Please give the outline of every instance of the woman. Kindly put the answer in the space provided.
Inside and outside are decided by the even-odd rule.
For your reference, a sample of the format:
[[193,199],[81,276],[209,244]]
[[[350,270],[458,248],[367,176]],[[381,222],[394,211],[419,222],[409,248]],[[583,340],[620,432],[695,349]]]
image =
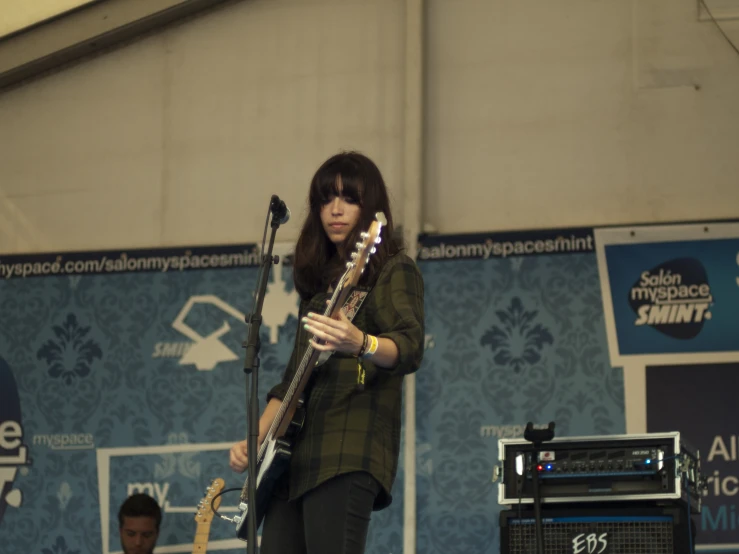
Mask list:
[[[295,287],[300,295],[301,325],[296,336],[294,349],[281,383],[271,390],[259,425],[260,445],[276,415],[290,383],[308,345],[319,351],[334,351],[326,363],[315,369],[307,387],[306,421],[295,442],[289,469],[266,511],[262,529],[262,554],[360,554],[364,552],[371,512],[389,506],[398,463],[400,438],[402,383],[404,375],[418,370],[422,359],[424,339],[423,280],[413,260],[401,252],[393,237],[393,225],[385,183],[377,166],[364,155],[350,151],[330,157],[317,171],[310,185],[308,215],[297,242],[293,267]],[[342,312],[337,319],[323,316],[329,296],[345,269],[345,264],[360,238],[359,234],[369,228],[377,212],[383,212],[388,222],[356,288],[369,291],[351,322]],[[247,466],[246,440],[232,446],[229,466],[241,473]]]

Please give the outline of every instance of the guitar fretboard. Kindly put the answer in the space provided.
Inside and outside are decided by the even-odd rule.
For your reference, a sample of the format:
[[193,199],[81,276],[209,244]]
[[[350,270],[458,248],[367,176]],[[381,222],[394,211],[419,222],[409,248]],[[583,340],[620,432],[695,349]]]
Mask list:
[[196,533],[193,542],[193,554],[205,554],[207,551],[207,544],[209,539],[210,529],[210,519],[206,522],[202,523],[198,523]]

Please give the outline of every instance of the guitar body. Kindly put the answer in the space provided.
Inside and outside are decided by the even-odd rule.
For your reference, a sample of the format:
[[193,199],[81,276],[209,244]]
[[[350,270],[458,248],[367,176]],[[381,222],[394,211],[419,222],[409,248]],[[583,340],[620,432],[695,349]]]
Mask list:
[[[289,467],[294,440],[302,428],[305,418],[302,398],[290,423],[286,435],[278,439],[269,439],[265,441],[266,448],[263,456],[258,464],[256,490],[256,500],[254,504],[256,511],[256,527],[260,527],[277,482]],[[248,541],[248,512],[250,502],[241,502],[239,506],[241,512],[237,526],[237,538]],[[248,477],[244,486],[248,486]]]

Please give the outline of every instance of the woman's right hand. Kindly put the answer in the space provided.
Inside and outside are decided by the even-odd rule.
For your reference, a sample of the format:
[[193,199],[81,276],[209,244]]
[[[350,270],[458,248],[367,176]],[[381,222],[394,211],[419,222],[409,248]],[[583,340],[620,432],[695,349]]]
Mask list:
[[246,439],[233,445],[230,451],[229,460],[229,464],[232,470],[236,472],[241,473],[248,467],[247,446]]
[[[281,406],[282,401],[276,398],[271,398],[266,407],[259,423],[259,433],[257,451],[258,452],[267,436],[270,428]],[[240,473],[244,472],[247,468],[248,464],[247,449],[247,442],[244,440],[234,444],[230,450],[229,459],[229,465],[233,471]],[[288,414],[291,418],[294,409]]]

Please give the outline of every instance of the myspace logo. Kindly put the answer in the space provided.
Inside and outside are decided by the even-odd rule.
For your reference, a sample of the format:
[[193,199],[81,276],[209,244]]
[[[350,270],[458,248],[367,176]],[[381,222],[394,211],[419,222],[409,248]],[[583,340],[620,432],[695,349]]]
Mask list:
[[[236,321],[245,326],[245,314],[216,295],[207,294],[192,296],[187,300],[173,321],[172,327],[188,340],[176,342],[156,342],[151,358],[179,358],[179,365],[194,365],[199,371],[212,371],[218,363],[238,360],[237,354],[223,342],[223,337],[232,330],[232,323]],[[267,288],[262,316],[262,325],[270,331],[270,343],[274,344],[278,342],[280,325],[284,325],[290,315],[298,316],[299,295],[295,290],[287,291],[286,283],[282,276],[282,266],[275,266],[274,279]],[[216,308],[224,314],[222,323],[204,336],[187,323],[188,317],[196,307]]]
[[632,285],[629,291],[629,304],[638,317],[634,322],[635,326],[649,326],[670,337],[680,339],[692,339],[700,333],[706,321],[712,318],[711,308],[714,303],[712,291],[705,268],[699,260],[690,258],[681,258],[668,261],[654,268],[645,270],[640,275],[639,280]]

